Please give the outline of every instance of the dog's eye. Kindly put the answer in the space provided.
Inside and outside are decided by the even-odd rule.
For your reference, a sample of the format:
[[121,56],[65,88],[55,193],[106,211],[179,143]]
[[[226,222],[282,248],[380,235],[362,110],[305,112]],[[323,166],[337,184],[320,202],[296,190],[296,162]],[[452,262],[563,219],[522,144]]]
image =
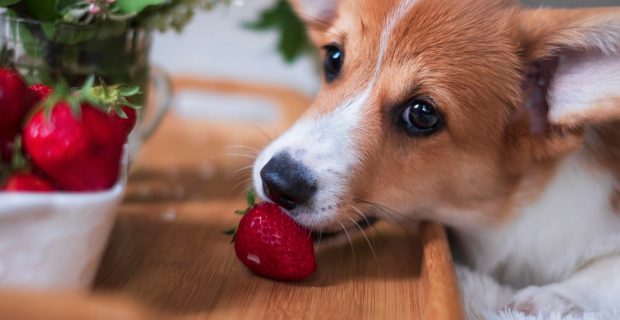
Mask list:
[[322,48],[325,50],[325,56],[323,66],[325,74],[326,82],[330,83],[336,79],[340,73],[342,66],[344,58],[344,52],[336,45],[328,45]]
[[406,130],[410,135],[419,136],[428,135],[433,133],[441,126],[441,118],[439,113],[433,105],[423,100],[414,100],[408,104],[402,113],[402,121]]

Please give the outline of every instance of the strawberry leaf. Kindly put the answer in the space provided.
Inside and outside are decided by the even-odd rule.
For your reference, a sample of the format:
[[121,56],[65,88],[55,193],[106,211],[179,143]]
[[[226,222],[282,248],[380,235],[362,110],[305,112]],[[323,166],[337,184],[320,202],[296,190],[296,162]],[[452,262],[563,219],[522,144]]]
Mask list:
[[125,119],[127,117],[126,113],[122,110],[121,106],[129,106],[135,109],[141,108],[140,106],[130,103],[127,98],[136,94],[140,93],[139,87],[126,87],[121,84],[108,86],[102,83],[101,85],[89,88],[88,91],[82,94],[94,104],[103,108],[105,112],[110,112],[114,111],[118,116]]
[[237,230],[236,226],[231,228],[223,231],[224,234],[228,236],[232,236],[230,243],[234,243]]
[[121,106],[117,104],[117,105],[114,106],[114,109],[117,115],[122,119],[128,119],[128,116],[125,112],[121,107]]
[[22,141],[20,136],[16,137],[12,147],[12,152],[13,152],[12,156],[10,169],[15,172],[24,171],[29,168],[29,164],[23,152],[22,147]]
[[51,119],[52,107],[45,107],[43,110],[43,114],[46,121],[49,122]]
[[90,76],[89,76],[85,82],[85,83],[81,89],[82,92],[87,93],[91,91],[94,86],[95,81],[95,77],[92,75]]
[[142,107],[128,101],[127,97],[140,93],[140,87],[127,87],[121,84],[113,85],[106,85],[102,79],[99,79],[100,85],[95,85],[96,80],[94,76],[89,76],[82,87],[77,90],[72,90],[64,79],[61,78],[59,82],[54,88],[53,93],[46,98],[42,103],[45,118],[49,120],[51,116],[52,109],[60,102],[64,101],[69,104],[73,115],[77,118],[81,118],[81,108],[83,103],[86,102],[106,113],[115,112],[121,119],[127,119],[128,116],[121,106],[128,106],[137,110]]
[[235,214],[243,216],[243,215],[248,214],[246,213],[250,210],[245,209],[247,210],[238,210],[234,211]]
[[119,88],[119,95],[123,97],[130,97],[140,93],[140,87],[137,86],[133,87]]
[[142,106],[137,104],[135,104],[125,99],[122,104],[123,105],[130,107],[133,109],[138,110],[142,108]]
[[81,100],[79,96],[71,96],[66,99],[66,100],[70,107],[72,112],[73,116],[78,119],[81,118]]
[[48,121],[50,120],[52,111],[55,105],[60,102],[64,100],[69,95],[71,91],[68,84],[65,80],[61,78],[57,85],[53,88],[53,93],[51,94],[41,102],[41,108],[43,108],[44,117]]
[[249,189],[247,193],[246,194],[246,200],[248,207],[252,207],[255,205],[256,201],[256,195],[253,189]]

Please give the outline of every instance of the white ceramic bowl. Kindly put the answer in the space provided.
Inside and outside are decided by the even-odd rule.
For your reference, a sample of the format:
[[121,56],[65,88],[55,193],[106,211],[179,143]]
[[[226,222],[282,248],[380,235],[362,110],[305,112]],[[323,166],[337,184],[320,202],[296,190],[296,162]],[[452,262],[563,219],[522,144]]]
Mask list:
[[127,156],[124,156],[122,175],[116,185],[108,191],[93,193],[74,193],[30,194],[0,193],[0,286],[13,288],[75,290],[88,289],[92,283],[104,250],[120,204],[123,198],[127,177]]

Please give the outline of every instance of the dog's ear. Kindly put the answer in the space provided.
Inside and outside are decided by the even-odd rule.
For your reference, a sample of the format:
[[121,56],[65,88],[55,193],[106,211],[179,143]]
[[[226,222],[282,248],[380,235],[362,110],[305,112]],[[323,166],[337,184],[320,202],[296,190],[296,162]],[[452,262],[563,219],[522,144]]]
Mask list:
[[338,0],[289,0],[290,3],[295,11],[300,17],[304,21],[308,23],[327,23],[333,20],[337,15],[338,6],[340,1]]
[[526,10],[520,13],[520,34],[524,59],[528,64],[523,88],[525,92],[525,105],[530,114],[532,129],[540,132],[554,128],[573,130],[606,122],[620,120],[620,9],[603,9],[561,10],[548,9]]
[[331,26],[333,21],[338,16],[338,7],[341,1],[339,0],[289,0],[289,2],[300,19],[306,24],[309,37],[315,44],[320,44],[321,34]]

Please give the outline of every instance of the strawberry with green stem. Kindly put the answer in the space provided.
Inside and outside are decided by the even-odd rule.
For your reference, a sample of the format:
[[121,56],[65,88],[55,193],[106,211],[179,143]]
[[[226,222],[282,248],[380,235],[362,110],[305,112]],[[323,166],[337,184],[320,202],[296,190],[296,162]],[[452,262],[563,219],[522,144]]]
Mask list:
[[239,260],[247,267],[259,275],[278,280],[291,281],[303,280],[311,275],[316,269],[316,259],[314,253],[313,243],[310,231],[302,227],[291,218],[277,205],[270,203],[263,203],[255,204],[255,194],[250,191],[247,196],[249,209],[242,211],[236,211],[243,216],[237,228],[225,231],[233,237],[235,252]]
[[73,93],[66,85],[60,84],[54,90],[28,120],[23,131],[24,146],[35,166],[53,180],[62,190],[80,192],[108,190],[116,182],[120,172],[120,162],[124,145],[130,130],[135,125],[135,118],[130,118],[124,108],[129,108],[127,98],[132,94],[138,93],[137,89],[128,89],[121,86],[113,86],[113,90],[94,86],[94,78],[90,78],[81,90]]

